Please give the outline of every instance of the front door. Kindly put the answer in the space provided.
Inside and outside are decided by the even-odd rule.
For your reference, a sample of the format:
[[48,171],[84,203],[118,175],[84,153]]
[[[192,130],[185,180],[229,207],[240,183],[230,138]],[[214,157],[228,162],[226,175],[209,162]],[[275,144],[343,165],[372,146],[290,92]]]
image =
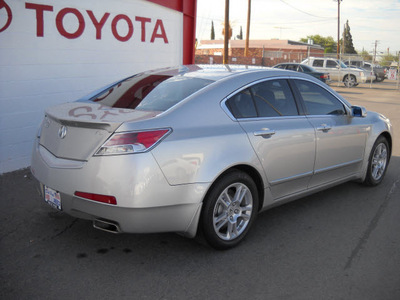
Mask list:
[[294,80],[304,102],[307,113],[307,117],[315,129],[316,135],[316,155],[314,171],[314,175],[310,183],[309,187],[316,187],[320,185],[350,177],[360,171],[363,159],[368,127],[360,122],[356,122],[360,119],[349,115],[343,103],[332,94],[323,88],[311,82],[298,80]]

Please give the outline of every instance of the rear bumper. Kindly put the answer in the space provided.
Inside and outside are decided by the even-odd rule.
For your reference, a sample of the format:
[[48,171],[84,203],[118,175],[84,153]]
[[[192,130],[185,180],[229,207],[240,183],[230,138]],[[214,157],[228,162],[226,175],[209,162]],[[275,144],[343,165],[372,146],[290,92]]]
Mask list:
[[[181,204],[166,206],[142,208],[137,208],[121,207],[99,203],[70,195],[64,193],[60,193],[62,202],[62,211],[74,217],[94,221],[100,220],[114,224],[118,228],[118,232],[136,233],[176,232],[188,237],[195,237],[197,230],[197,225],[200,214],[202,203],[192,204]],[[43,184],[39,182],[42,194],[43,196]]]
[[[76,163],[71,167],[67,160],[61,160],[55,157],[47,158],[52,155],[44,150],[36,143],[33,150],[31,169],[33,174],[40,183],[43,195],[43,185],[50,187],[60,193],[61,199],[62,211],[76,217],[91,220],[102,219],[117,224],[121,232],[136,233],[169,232],[177,232],[189,237],[195,236],[203,198],[209,184],[190,184],[174,186],[169,185],[153,157],[150,153],[109,157],[100,157],[92,158],[88,162]],[[75,191],[115,196],[117,200],[117,205],[106,204],[74,196]]]

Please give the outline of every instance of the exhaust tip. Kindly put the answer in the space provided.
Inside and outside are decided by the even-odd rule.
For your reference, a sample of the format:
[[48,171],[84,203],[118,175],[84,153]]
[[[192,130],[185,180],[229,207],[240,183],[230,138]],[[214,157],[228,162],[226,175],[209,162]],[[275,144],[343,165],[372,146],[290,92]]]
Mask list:
[[121,230],[118,224],[114,222],[100,219],[96,219],[94,220],[93,221],[93,227],[100,230],[116,234],[119,233],[121,233]]

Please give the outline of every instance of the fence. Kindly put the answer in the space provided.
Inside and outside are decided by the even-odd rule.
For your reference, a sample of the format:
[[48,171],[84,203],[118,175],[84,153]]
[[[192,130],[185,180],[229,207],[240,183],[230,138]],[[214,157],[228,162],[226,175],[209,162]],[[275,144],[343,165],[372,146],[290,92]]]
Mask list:
[[[291,51],[283,49],[282,50],[276,51],[266,50],[262,51],[262,57],[254,57],[232,56],[229,57],[229,64],[253,65],[271,67],[280,63],[300,63],[309,57],[322,57],[337,58],[337,53],[326,53],[306,51]],[[398,90],[400,83],[399,63],[392,62],[391,65],[381,66],[377,65],[382,61],[385,56],[380,53],[374,56],[368,56],[349,54],[340,54],[339,59],[347,65],[365,69],[375,75],[378,82],[387,79],[397,81],[396,85]],[[195,63],[200,64],[222,64],[222,55],[195,55]]]

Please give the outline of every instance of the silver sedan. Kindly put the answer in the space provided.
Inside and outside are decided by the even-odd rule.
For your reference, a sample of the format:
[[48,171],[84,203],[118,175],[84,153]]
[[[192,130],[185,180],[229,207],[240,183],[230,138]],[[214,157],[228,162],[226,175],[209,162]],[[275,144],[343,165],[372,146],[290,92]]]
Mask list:
[[188,237],[195,237],[200,231],[211,247],[225,249],[235,246],[245,237],[260,211],[351,180],[359,181],[370,186],[379,184],[384,178],[390,158],[392,146],[392,127],[389,120],[382,115],[351,104],[319,80],[301,73],[275,69],[226,66],[201,66],[194,65],[157,70],[138,74],[110,85],[78,101],[48,108],[34,144],[31,171],[40,183],[43,197],[48,204],[75,217],[92,220],[95,228],[112,232],[146,233],[157,232],[176,232]]

